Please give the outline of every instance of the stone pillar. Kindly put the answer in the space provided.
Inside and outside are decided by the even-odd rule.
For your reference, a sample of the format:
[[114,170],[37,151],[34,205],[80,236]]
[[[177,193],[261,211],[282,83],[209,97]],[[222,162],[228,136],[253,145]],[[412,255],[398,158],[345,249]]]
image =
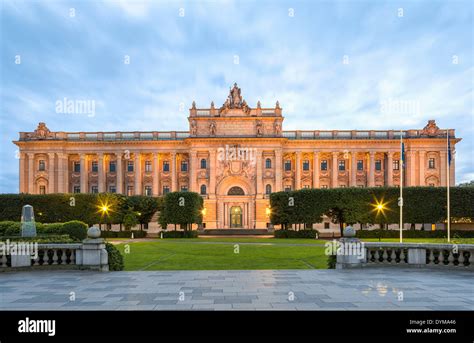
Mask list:
[[393,186],[393,152],[389,151],[388,153],[387,151],[387,176],[386,185],[390,187]]
[[189,155],[189,191],[200,193],[200,190],[196,188],[197,178],[196,172],[198,169],[197,152],[195,151],[191,151]]
[[368,187],[374,187],[375,185],[375,152],[371,151],[369,153],[369,162],[368,183]]
[[426,185],[425,180],[426,159],[426,151],[424,151],[420,150],[419,153],[419,186],[424,186]]
[[67,175],[67,165],[65,162],[65,154],[63,153],[59,153],[57,154],[58,158],[57,176],[58,180],[58,193],[66,193],[67,191],[67,187],[65,187],[65,175]]
[[105,243],[103,238],[88,238],[83,241],[81,249],[76,250],[76,264],[80,266],[84,266],[89,269],[97,270],[102,271],[109,271],[108,262],[108,254],[105,248]]
[[439,165],[440,173],[440,186],[445,187],[447,186],[447,153],[444,149],[444,151],[440,151],[440,167]]
[[48,153],[48,193],[50,194],[55,193],[55,153]]
[[89,192],[88,185],[88,175],[87,162],[87,158],[85,154],[81,152],[80,157],[80,192],[83,193],[87,193]]
[[356,177],[357,169],[356,152],[351,152],[351,163],[350,170],[351,174],[350,179],[350,186],[352,187],[356,187],[357,185]]
[[174,152],[173,152],[171,154],[171,167],[172,185],[171,184],[172,188],[171,190],[174,192],[178,190],[177,179],[176,157],[176,153]]
[[25,175],[26,175],[26,165],[25,161],[26,157],[26,153],[20,152],[19,155],[19,192],[22,193],[27,193],[28,188],[27,187]]
[[123,193],[123,168],[122,153],[118,152],[120,153],[116,153],[116,191],[119,195]]
[[106,188],[105,187],[105,181],[104,162],[104,154],[102,153],[98,153],[98,192],[101,193],[105,192]]
[[141,159],[140,152],[135,152],[134,157],[134,171],[135,177],[134,182],[135,180],[134,187],[134,194],[137,195],[141,195],[142,193],[142,182],[141,163]]
[[414,150],[411,150],[407,152],[408,165],[407,172],[407,186],[415,186],[416,184],[416,154]]
[[[455,155],[453,147],[452,146],[451,160],[449,174],[450,172],[450,186],[455,186]],[[451,145],[454,146],[454,144]]]
[[158,196],[159,194],[159,157],[158,153],[153,153],[153,167],[152,165],[153,177],[152,190],[153,196]]
[[282,181],[283,183],[282,176],[282,153],[281,149],[276,149],[275,152],[275,191],[278,192],[282,190]]
[[301,151],[297,151],[296,153],[295,166],[295,188],[296,190],[301,189]]
[[320,188],[319,172],[320,172],[319,152],[318,151],[314,151],[313,156],[313,188]]
[[332,162],[331,169],[332,183],[331,187],[334,188],[338,187],[338,152],[333,152],[332,155]]
[[262,181],[263,177],[262,172],[262,152],[259,148],[257,151],[256,162],[256,183],[257,197],[261,198],[263,193],[262,188]]
[[209,165],[210,163],[209,172],[209,194],[211,195],[215,195],[216,191],[216,152],[215,150],[211,150],[209,154],[210,158]]
[[35,193],[34,189],[35,189],[34,181],[35,167],[34,163],[35,155],[34,153],[29,153],[27,154],[28,158],[28,184],[25,188],[29,194],[33,194]]

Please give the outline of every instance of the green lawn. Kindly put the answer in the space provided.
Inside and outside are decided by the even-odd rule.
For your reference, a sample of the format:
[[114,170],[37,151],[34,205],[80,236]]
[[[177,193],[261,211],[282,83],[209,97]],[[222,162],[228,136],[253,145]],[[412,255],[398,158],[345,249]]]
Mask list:
[[147,242],[137,242],[129,243],[130,251],[129,255],[124,253],[125,243],[116,245],[124,255],[125,265],[125,270],[193,270],[268,269],[319,269],[326,268],[327,259],[324,253],[324,246],[318,243],[313,246],[288,246],[280,244],[269,245],[261,244],[239,244],[239,253],[234,252],[234,243],[230,242],[220,244],[200,238],[198,245],[190,240],[177,240],[167,239],[165,240],[155,240]]

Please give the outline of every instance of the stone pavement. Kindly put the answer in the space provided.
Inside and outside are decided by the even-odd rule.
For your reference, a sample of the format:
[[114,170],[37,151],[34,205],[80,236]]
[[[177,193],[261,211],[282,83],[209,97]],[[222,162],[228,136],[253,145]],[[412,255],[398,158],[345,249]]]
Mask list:
[[[83,271],[37,271],[0,273],[0,310],[213,310],[230,310],[234,309],[255,310],[464,310],[474,310],[474,273],[467,271],[453,271],[386,268],[382,269],[347,270],[277,270],[245,271],[173,271],[117,272],[104,273]],[[71,291],[75,296],[75,301],[70,301]]]

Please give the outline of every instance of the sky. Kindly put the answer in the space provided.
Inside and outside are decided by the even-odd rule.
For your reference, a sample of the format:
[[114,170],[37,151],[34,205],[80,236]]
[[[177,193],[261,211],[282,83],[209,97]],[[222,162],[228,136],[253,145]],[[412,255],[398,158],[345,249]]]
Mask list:
[[[15,1],[0,0],[0,42],[1,58],[0,81],[0,193],[18,193],[18,149],[11,141],[18,139],[19,131],[33,131],[39,122],[45,122],[51,131],[149,131],[188,130],[188,110],[194,99],[198,107],[208,108],[213,100],[218,107],[226,100],[230,86],[237,82],[247,103],[254,108],[259,99],[264,107],[272,107],[279,101],[285,117],[283,130],[423,129],[429,119],[434,119],[440,128],[453,128],[462,140],[456,147],[456,183],[474,180],[474,114],[473,109],[474,1],[316,1],[125,1],[117,0],[95,1]],[[65,98],[74,103],[85,101],[95,106],[92,111],[85,113],[61,111],[57,107]]]

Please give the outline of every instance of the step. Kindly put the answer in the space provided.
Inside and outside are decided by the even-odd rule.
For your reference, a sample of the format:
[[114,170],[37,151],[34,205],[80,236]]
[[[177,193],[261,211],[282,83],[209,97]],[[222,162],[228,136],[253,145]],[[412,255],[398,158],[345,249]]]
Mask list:
[[251,235],[268,235],[273,233],[271,232],[270,232],[266,229],[207,229],[202,232],[199,232],[199,235],[203,235],[224,236],[230,236]]

